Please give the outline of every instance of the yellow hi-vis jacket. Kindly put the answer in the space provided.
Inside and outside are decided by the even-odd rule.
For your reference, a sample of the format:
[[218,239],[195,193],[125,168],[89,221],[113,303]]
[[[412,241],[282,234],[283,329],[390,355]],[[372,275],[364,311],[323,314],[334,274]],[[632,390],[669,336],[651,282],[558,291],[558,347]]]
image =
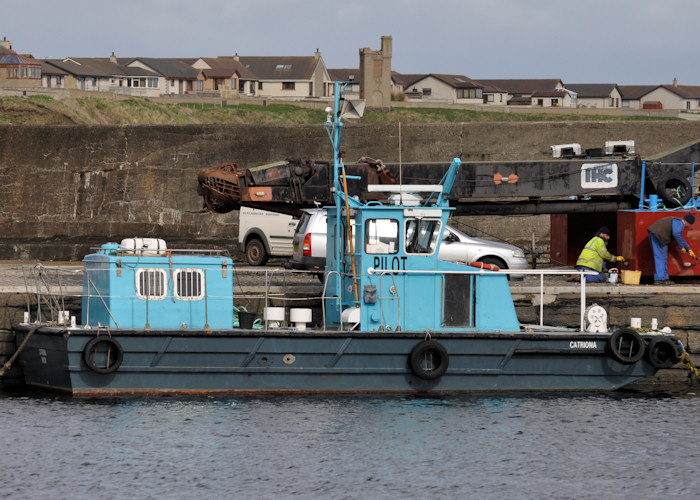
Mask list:
[[605,242],[600,236],[595,236],[588,242],[580,254],[575,266],[583,266],[601,272],[602,270],[604,260],[614,262],[617,257],[608,252]]

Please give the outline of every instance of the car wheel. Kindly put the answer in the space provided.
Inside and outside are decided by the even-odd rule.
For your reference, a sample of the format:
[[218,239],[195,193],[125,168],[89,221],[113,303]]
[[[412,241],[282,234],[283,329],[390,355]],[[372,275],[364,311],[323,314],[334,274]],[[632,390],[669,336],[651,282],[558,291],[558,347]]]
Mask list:
[[261,266],[266,264],[268,260],[268,255],[266,250],[261,240],[254,238],[248,241],[246,245],[246,259],[249,264],[253,266]]

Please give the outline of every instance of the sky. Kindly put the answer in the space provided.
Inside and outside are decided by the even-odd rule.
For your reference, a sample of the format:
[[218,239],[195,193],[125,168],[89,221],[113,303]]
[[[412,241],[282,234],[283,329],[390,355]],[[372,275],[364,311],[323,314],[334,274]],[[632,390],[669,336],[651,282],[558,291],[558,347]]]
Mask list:
[[328,68],[359,68],[359,48],[381,49],[381,36],[392,36],[392,69],[400,73],[416,74],[433,73],[464,75],[473,79],[500,79],[557,78],[566,83],[616,83],[622,85],[655,85],[672,83],[675,77],[680,85],[700,85],[700,2],[696,0],[363,0],[118,0],[0,0],[0,36],[12,42],[14,51],[39,58],[100,57],[168,57],[265,56],[311,56],[318,48]]

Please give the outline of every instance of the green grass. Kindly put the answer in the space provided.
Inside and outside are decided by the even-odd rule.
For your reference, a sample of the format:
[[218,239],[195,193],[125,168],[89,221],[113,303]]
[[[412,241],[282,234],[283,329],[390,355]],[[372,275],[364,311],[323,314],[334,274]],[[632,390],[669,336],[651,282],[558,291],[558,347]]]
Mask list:
[[[45,96],[26,97],[0,97],[0,124],[24,125],[57,124],[140,124],[148,125],[225,124],[322,124],[326,119],[323,109],[312,109],[289,103],[271,103],[267,105],[244,103],[226,106],[216,102],[169,103],[157,102],[147,99],[127,99],[83,98],[58,100]],[[667,117],[589,115],[570,113],[504,112],[477,111],[452,108],[418,108],[397,106],[391,111],[366,111],[361,123],[448,123],[473,122],[620,121],[679,120]]]

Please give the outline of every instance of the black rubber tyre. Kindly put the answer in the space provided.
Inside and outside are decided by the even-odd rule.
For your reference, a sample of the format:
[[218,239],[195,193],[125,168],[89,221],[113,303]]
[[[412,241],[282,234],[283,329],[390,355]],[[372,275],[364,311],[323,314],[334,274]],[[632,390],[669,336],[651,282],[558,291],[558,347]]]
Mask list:
[[683,206],[689,201],[692,193],[689,181],[685,178],[672,174],[661,178],[657,184],[657,191],[659,196],[664,202],[667,207],[672,208]]
[[675,342],[669,338],[663,337],[654,337],[647,346],[646,354],[646,358],[651,365],[656,368],[669,368],[678,363],[680,359],[678,354],[678,350]]
[[645,350],[645,343],[641,336],[634,330],[628,328],[624,328],[612,334],[608,343],[609,352],[612,358],[622,364],[628,365],[636,363],[644,356]]
[[[100,336],[92,339],[87,343],[83,351],[83,358],[86,366],[97,373],[102,374],[112,373],[118,369],[122,363],[123,359],[123,348],[117,340],[107,336]],[[97,366],[95,359],[97,355],[104,355],[107,361],[104,366]]]
[[436,341],[428,340],[416,344],[409,355],[409,363],[411,371],[418,377],[425,380],[434,380],[443,376],[447,369],[449,364],[449,356],[444,346]]
[[246,247],[246,259],[249,264],[253,266],[261,266],[266,264],[268,260],[268,254],[262,241],[256,238],[252,238],[247,242]]

